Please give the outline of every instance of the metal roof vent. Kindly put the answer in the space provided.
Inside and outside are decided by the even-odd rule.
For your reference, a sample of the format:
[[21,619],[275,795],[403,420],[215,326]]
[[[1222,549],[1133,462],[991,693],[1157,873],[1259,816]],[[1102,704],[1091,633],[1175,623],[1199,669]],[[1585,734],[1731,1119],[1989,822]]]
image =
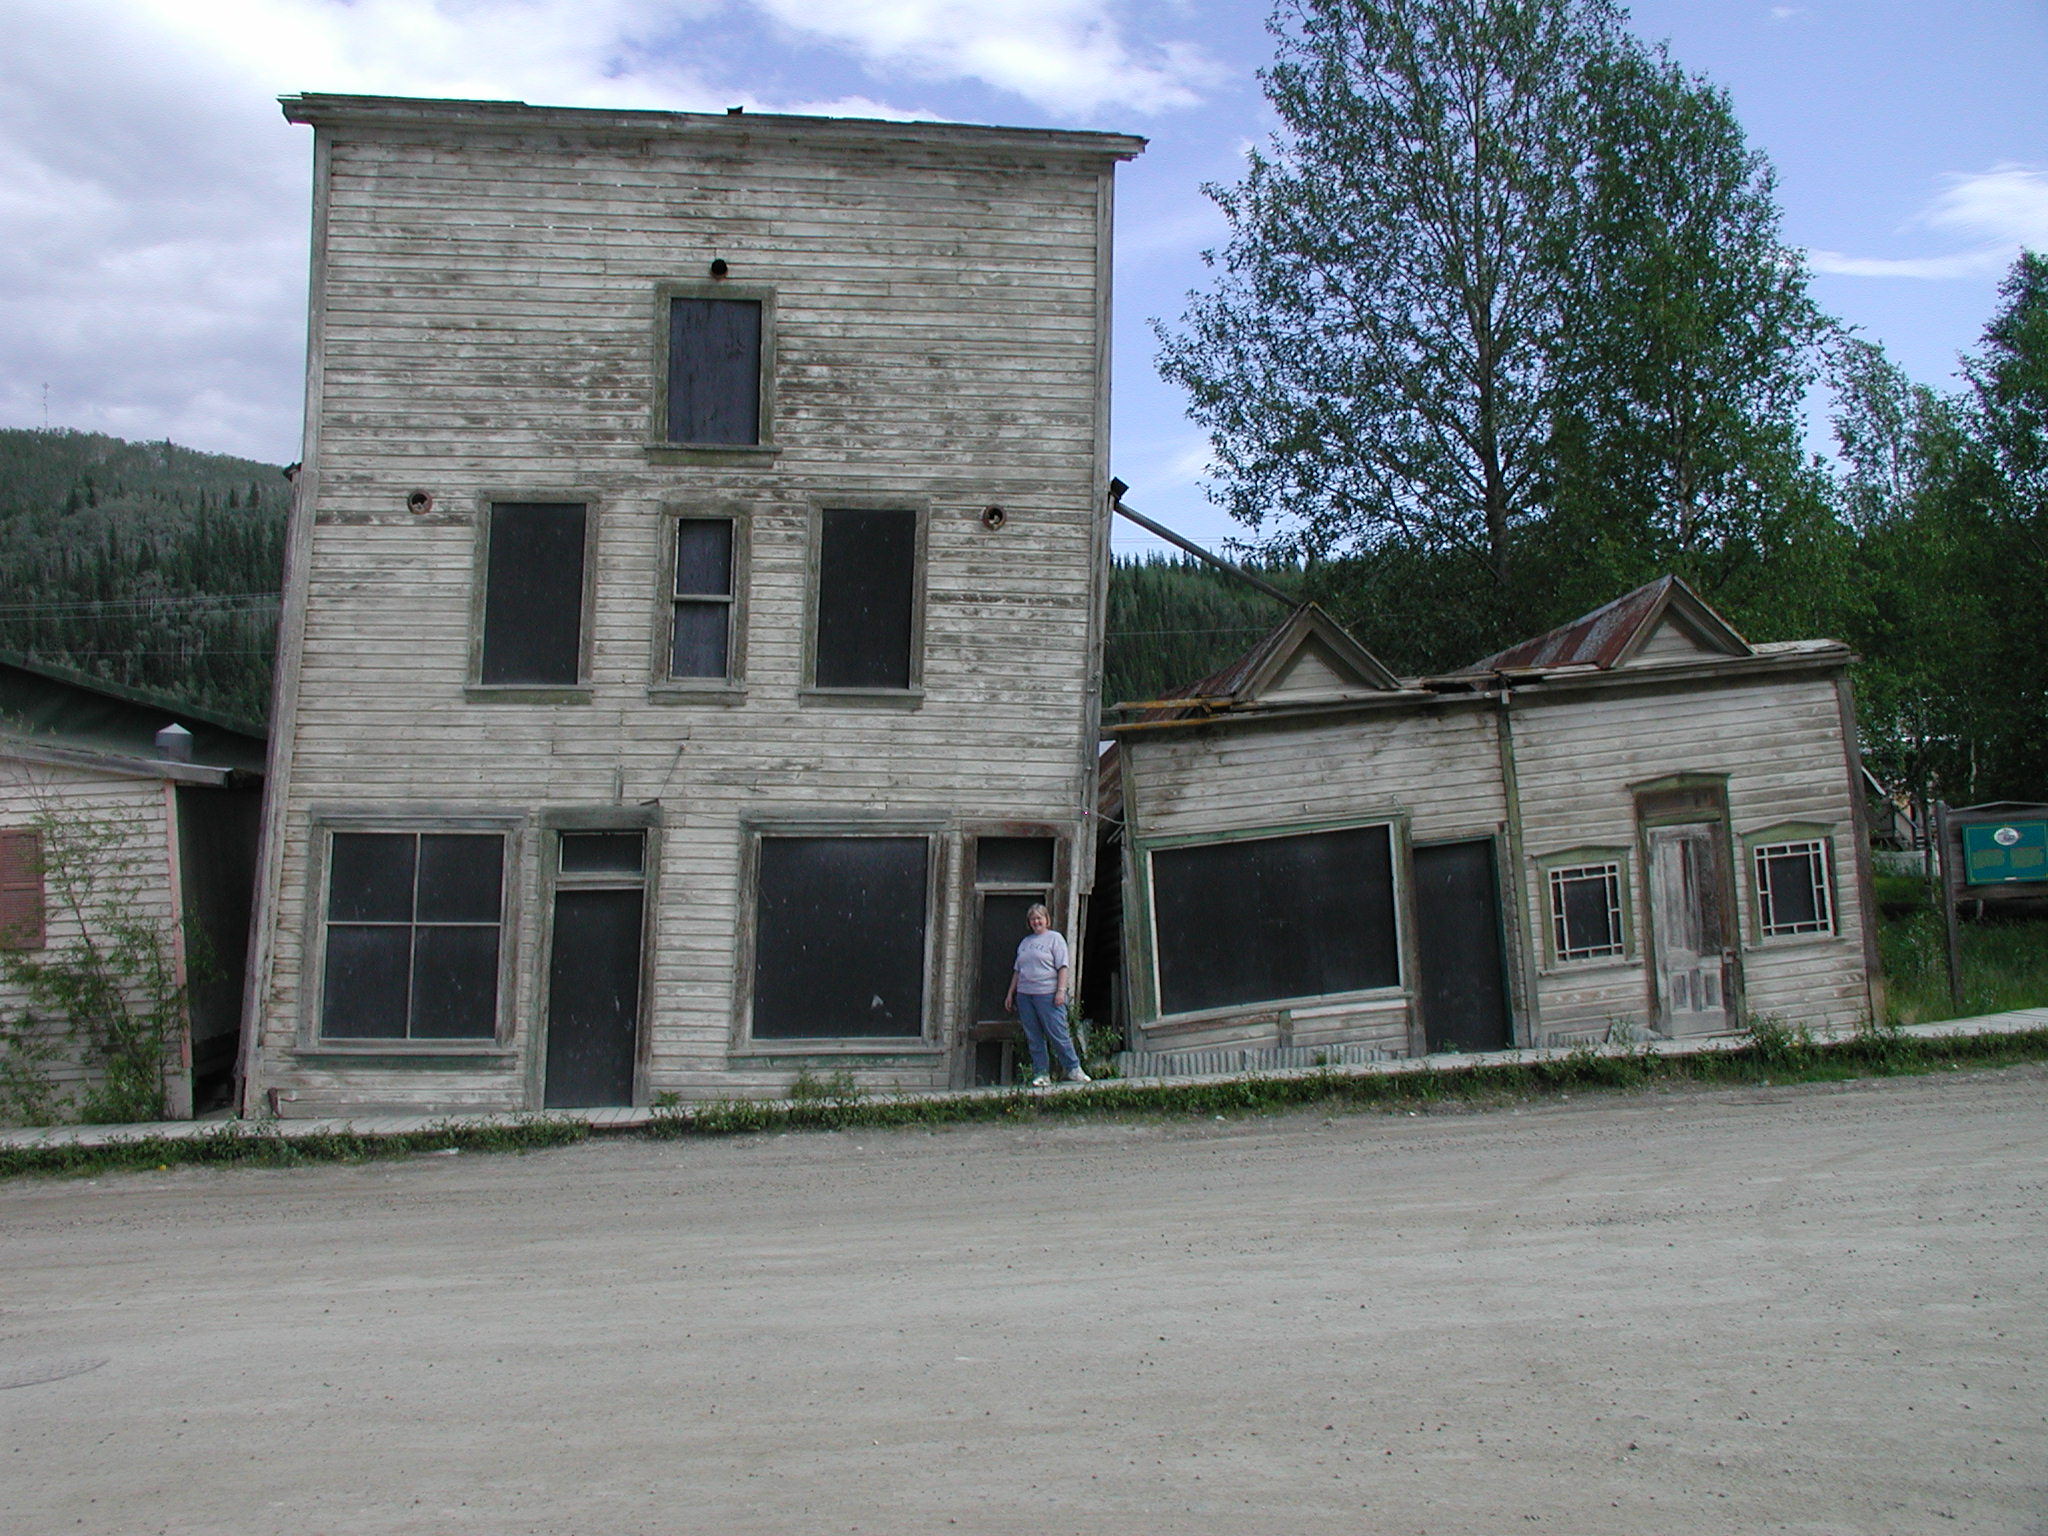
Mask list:
[[175,722],[157,732],[154,739],[157,752],[160,758],[173,762],[190,763],[193,759],[193,737],[190,731]]

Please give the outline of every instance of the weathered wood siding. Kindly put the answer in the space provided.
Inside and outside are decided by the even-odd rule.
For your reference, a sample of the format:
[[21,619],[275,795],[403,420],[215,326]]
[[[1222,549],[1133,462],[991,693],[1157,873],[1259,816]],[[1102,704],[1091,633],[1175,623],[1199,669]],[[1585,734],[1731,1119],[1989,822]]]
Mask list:
[[[970,131],[815,137],[782,123],[716,122],[690,133],[591,133],[548,115],[533,131],[323,130],[310,492],[303,497],[302,637],[287,636],[286,716],[259,992],[261,1077],[287,1115],[384,1106],[516,1107],[533,1101],[530,1049],[543,988],[543,890],[532,818],[545,807],[659,806],[643,1095],[758,1092],[788,1081],[790,1066],[730,1060],[741,931],[751,920],[741,858],[747,819],[820,817],[945,828],[933,1009],[950,1029],[962,949],[961,827],[977,819],[1079,826],[1090,789],[1103,509],[1109,156],[990,148]],[[367,808],[509,812],[529,819],[513,869],[514,1035],[501,1057],[368,1063],[298,1050],[307,1004],[306,948],[321,912],[309,855],[316,812]],[[585,501],[595,522],[589,702],[525,705],[469,698],[478,511],[494,499]],[[840,499],[927,509],[921,701],[913,709],[802,697],[814,512]],[[714,258],[775,295],[772,454],[691,463],[651,451],[657,283],[704,280]],[[749,516],[742,695],[719,699],[651,699],[666,589],[665,512],[741,509]],[[946,1054],[875,1044],[851,1063],[877,1082],[942,1083]],[[413,489],[432,492],[432,513],[408,514]],[[981,525],[990,504],[1009,512],[999,532]]]
[[[1138,860],[1147,841],[1260,828],[1284,832],[1383,819],[1397,822],[1396,883],[1405,889],[1407,862],[1402,836],[1411,844],[1501,835],[1508,823],[1491,701],[1466,698],[1352,714],[1266,722],[1234,721],[1211,730],[1122,737],[1127,846]],[[1145,1024],[1135,1050],[1196,1050],[1224,1046],[1368,1044],[1399,1056],[1410,1050],[1414,977],[1407,973],[1402,998],[1229,1010],[1227,1016],[1169,1017]],[[1149,915],[1135,905],[1128,909],[1125,965],[1132,976],[1153,966]],[[1404,972],[1412,972],[1413,946],[1405,943]],[[1403,900],[1402,922],[1412,920]]]
[[[60,881],[45,877],[45,946],[37,957],[47,959],[77,943],[102,899],[120,898],[142,922],[159,925],[174,949],[177,913],[169,786],[159,779],[121,776],[90,769],[20,761],[0,754],[0,827],[28,829],[44,815],[85,828],[89,839],[107,838],[93,867],[86,921],[62,899]],[[42,1068],[61,1117],[75,1117],[79,1101],[102,1080],[97,1070],[88,1066],[77,1039],[59,1020],[47,1020],[40,1033],[55,1049]],[[21,989],[0,981],[0,1015],[19,1018],[27,1000]],[[173,1112],[185,1112],[180,1100],[190,1086],[173,1070],[171,1088]],[[54,856],[46,844],[46,861]]]
[[[1863,895],[1856,873],[1857,816],[1835,676],[1809,673],[1654,688],[1618,688],[1518,699],[1511,722],[1521,803],[1524,904],[1540,923],[1549,909],[1538,860],[1547,854],[1594,846],[1628,849],[1635,952],[1627,959],[1540,965],[1537,992],[1540,1043],[1604,1038],[1617,1020],[1645,1029],[1652,1014],[1651,981],[1643,961],[1649,900],[1631,785],[1679,774],[1726,775],[1745,1004],[1749,1011],[1811,1024],[1855,1022],[1870,1011],[1863,951]],[[1836,933],[1761,940],[1755,930],[1753,875],[1742,856],[1743,835],[1794,820],[1834,827]],[[1534,954],[1546,956],[1539,930]]]

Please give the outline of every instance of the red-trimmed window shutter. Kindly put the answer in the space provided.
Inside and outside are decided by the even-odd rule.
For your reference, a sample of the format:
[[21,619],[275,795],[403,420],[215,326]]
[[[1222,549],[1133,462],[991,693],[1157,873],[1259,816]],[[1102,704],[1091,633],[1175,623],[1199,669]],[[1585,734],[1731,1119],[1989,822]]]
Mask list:
[[0,950],[41,950],[45,941],[45,899],[40,834],[29,830],[0,831]]

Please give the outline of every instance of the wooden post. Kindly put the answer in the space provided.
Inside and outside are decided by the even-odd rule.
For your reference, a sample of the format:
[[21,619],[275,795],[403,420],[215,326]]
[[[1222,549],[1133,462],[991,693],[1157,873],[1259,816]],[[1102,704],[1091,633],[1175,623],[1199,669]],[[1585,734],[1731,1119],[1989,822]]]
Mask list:
[[1957,914],[1958,900],[1956,870],[1949,843],[1948,807],[1945,801],[1936,801],[1935,806],[1935,838],[1938,843],[1946,937],[1946,953],[1952,1004],[1960,1015],[1964,1005],[1960,935]]

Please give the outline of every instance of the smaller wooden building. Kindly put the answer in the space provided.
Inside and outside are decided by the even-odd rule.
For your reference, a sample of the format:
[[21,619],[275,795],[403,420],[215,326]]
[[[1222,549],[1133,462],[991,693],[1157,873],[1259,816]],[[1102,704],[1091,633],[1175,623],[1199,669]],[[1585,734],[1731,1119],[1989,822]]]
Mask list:
[[[266,747],[260,728],[158,696],[16,657],[0,657],[0,949],[47,955],[67,947],[117,908],[167,934],[179,983],[189,982],[186,1015],[167,1070],[170,1111],[180,1117],[228,1106],[233,1100]],[[59,1104],[76,1107],[96,1084],[86,1055],[56,1020],[44,1025],[52,1052],[39,1068]],[[0,1014],[19,1018],[25,997],[0,981]],[[65,853],[58,841],[91,867],[58,868]],[[203,945],[208,958],[198,965],[194,947]]]
[[1750,645],[1680,580],[1665,577],[1563,627],[1445,677],[1398,679],[1314,605],[1298,611],[1234,666],[1186,690],[1183,701],[1113,726],[1102,819],[1125,868],[1122,1005],[1136,1070],[1166,1069],[1225,1049],[1251,1065],[1729,1032],[1758,1015],[1811,1024],[1849,1023],[1881,1010],[1846,647],[1826,640]]

